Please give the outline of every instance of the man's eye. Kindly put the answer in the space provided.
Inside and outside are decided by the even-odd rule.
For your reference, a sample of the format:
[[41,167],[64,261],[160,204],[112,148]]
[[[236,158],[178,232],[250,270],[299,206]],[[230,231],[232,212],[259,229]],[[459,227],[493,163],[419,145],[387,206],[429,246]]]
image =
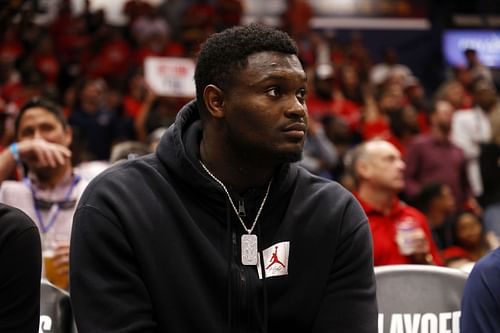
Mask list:
[[297,92],[297,97],[303,100],[306,97],[307,93],[306,89],[303,88],[301,89]]
[[31,129],[25,129],[21,131],[20,130],[19,136],[25,138],[25,137],[29,137],[33,135],[34,131]]
[[270,89],[267,92],[270,96],[277,97],[279,96],[279,89],[275,87]]

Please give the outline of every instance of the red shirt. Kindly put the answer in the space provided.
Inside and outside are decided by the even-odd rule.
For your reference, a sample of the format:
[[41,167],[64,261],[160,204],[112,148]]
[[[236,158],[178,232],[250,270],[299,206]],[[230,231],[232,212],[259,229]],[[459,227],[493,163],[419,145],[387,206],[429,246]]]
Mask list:
[[39,72],[43,74],[44,78],[50,83],[55,84],[57,81],[60,68],[59,62],[55,55],[37,55],[34,59],[36,68]]
[[430,254],[432,255],[434,263],[438,265],[443,265],[438,249],[433,240],[431,231],[427,223],[426,218],[423,214],[416,209],[407,205],[396,198],[394,201],[393,207],[390,213],[385,215],[369,205],[356,195],[357,199],[361,204],[368,218],[373,240],[374,266],[401,264],[413,264],[410,256],[403,255],[399,252],[399,248],[396,242],[396,226],[400,221],[410,218],[416,222],[424,232],[429,243],[430,247]]

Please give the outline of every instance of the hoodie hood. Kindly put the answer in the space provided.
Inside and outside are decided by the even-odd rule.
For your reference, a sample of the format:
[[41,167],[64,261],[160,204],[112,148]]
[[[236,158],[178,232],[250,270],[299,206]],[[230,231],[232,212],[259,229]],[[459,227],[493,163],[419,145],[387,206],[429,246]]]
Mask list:
[[209,178],[199,164],[199,145],[202,135],[202,125],[196,101],[194,100],[187,104],[178,112],[175,122],[170,126],[162,137],[156,151],[157,157],[166,168],[169,173],[173,173],[177,178],[185,182],[187,186],[195,188],[198,191],[202,190],[214,193],[220,192],[220,187]]

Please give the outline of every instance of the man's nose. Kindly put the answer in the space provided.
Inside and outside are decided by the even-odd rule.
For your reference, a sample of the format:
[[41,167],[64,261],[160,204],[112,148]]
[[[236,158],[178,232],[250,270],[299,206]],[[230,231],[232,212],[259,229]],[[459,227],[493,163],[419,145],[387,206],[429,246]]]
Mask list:
[[405,170],[406,166],[405,162],[401,159],[399,159],[398,162],[398,168],[402,170]]
[[301,98],[294,97],[288,106],[286,113],[288,117],[305,117],[307,108],[305,103],[306,102],[300,99]]
[[33,133],[33,139],[43,139],[43,138],[42,134],[40,130],[35,130]]

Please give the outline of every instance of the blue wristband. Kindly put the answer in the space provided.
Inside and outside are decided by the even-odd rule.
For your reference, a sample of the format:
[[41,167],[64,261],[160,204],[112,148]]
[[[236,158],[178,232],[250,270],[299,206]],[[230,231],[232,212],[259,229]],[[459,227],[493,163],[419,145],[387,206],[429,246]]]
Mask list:
[[21,162],[20,159],[19,153],[16,141],[9,146],[9,149],[11,153],[12,154],[15,161],[19,164]]

